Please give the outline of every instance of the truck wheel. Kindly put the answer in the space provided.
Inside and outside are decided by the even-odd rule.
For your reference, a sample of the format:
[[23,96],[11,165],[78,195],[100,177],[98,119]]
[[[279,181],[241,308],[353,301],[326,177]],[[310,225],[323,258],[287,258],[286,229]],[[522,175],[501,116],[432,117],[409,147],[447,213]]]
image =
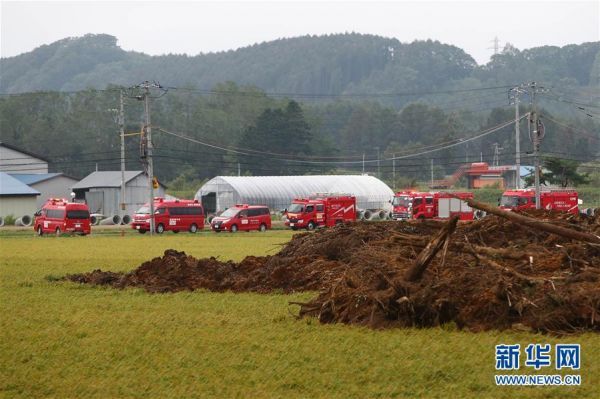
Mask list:
[[36,232],[37,230],[37,235],[40,236],[44,235],[43,234],[43,230],[41,226],[41,225],[37,227]]
[[232,234],[233,233],[235,233],[239,230],[238,229],[237,225],[233,224],[235,225],[232,225],[230,230]]
[[267,229],[267,227],[264,223],[260,225],[259,230],[261,232],[265,232]]
[[310,221],[307,226],[307,230],[311,231],[314,230],[316,226],[313,221]]
[[294,231],[297,231],[299,229],[296,227],[292,227],[290,228]]
[[418,218],[418,220],[422,222],[423,221],[425,220],[425,216],[424,215],[420,215]]
[[62,233],[60,227],[57,227],[55,231],[56,236],[60,236]]
[[156,231],[158,234],[162,234],[164,231],[164,227],[162,223],[156,226]]
[[198,226],[196,224],[192,224],[189,229],[189,232],[192,233],[196,233],[198,230]]
[[141,234],[145,234],[146,232],[146,230],[141,229],[137,231]]

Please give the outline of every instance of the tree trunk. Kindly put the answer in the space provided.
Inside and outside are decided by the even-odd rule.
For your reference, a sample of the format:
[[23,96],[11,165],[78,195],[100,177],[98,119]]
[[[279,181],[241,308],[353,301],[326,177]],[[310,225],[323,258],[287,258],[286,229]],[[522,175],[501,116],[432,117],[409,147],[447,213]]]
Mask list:
[[451,219],[448,222],[420,253],[412,267],[405,273],[405,279],[409,281],[416,281],[420,279],[426,269],[437,253],[444,245],[456,228],[457,223],[459,218],[456,216]]

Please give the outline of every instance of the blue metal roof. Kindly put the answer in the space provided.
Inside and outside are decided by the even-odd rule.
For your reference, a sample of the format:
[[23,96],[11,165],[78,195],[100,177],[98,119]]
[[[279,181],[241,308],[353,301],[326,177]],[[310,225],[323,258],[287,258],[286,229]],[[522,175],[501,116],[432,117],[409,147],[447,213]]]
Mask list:
[[43,181],[62,175],[62,173],[49,173],[29,174],[9,173],[14,178],[27,185],[35,184],[39,182]]
[[40,192],[32,188],[4,172],[0,172],[0,195],[40,195]]

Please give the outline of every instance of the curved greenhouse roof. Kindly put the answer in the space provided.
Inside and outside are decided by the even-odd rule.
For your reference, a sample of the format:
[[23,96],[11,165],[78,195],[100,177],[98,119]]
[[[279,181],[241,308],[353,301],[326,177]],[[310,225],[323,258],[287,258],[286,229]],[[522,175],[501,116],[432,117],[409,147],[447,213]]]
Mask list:
[[389,201],[393,196],[393,191],[382,181],[372,176],[364,175],[310,175],[306,176],[218,176],[205,183],[197,192],[194,197],[202,202],[207,212],[220,211],[239,203],[268,205],[272,210],[281,210],[288,207],[294,198],[305,197],[315,193],[345,193],[355,195],[357,199],[357,208],[362,209],[389,209]]

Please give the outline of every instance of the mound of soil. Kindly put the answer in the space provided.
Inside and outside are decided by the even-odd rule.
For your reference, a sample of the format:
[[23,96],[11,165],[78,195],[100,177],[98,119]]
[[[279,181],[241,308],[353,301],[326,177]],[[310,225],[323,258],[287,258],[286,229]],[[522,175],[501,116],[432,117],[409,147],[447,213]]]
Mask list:
[[[347,323],[379,328],[417,326],[428,327],[450,322],[473,331],[515,328],[554,333],[600,331],[600,245],[577,241],[530,228],[495,216],[489,216],[480,221],[459,224],[418,280],[412,281],[406,277],[418,256],[447,223],[434,221],[402,223],[396,222],[362,222],[296,235],[276,256],[248,257],[240,262],[222,262],[214,258],[198,260],[182,252],[167,250],[163,256],[144,263],[130,273],[115,273],[96,270],[90,273],[66,276],[67,280],[98,285],[108,285],[116,288],[139,287],[154,293],[201,289],[216,291],[253,292],[265,293],[275,291],[319,291],[318,296],[309,302],[300,304],[299,316],[317,317],[323,323]],[[527,214],[539,220],[600,236],[600,218],[584,217],[537,211]]]

